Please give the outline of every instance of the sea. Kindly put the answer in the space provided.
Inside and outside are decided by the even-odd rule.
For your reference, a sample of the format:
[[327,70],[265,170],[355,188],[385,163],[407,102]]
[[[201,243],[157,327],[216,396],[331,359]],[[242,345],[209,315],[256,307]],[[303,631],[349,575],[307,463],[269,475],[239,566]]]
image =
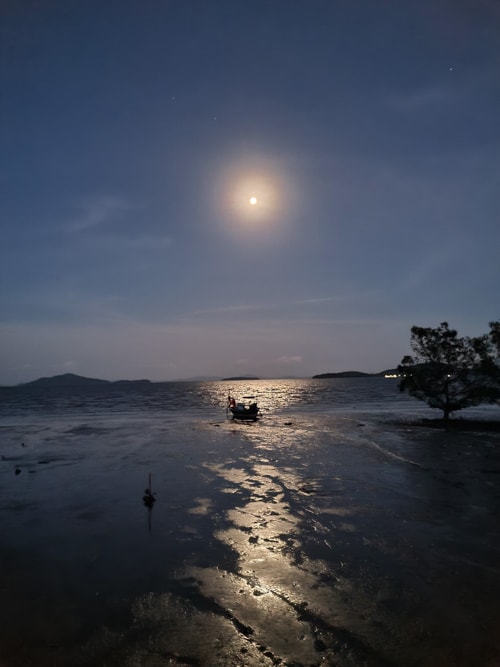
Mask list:
[[276,415],[316,413],[333,414],[361,412],[376,414],[388,414],[406,416],[421,413],[431,414],[422,403],[399,391],[397,378],[366,377],[360,378],[305,379],[202,382],[125,383],[115,383],[69,387],[33,387],[28,384],[11,387],[0,387],[0,419],[2,425],[14,424],[21,419],[34,423],[38,420],[69,419],[144,418],[186,421],[190,419],[217,419],[225,416],[228,394],[233,394],[238,400],[250,395],[257,401],[263,418],[272,418]]
[[[189,381],[150,383],[120,382],[107,384],[41,387],[28,384],[9,387],[0,387],[0,430],[5,440],[16,442],[43,431],[47,436],[48,429],[65,429],[69,423],[73,429],[91,434],[92,429],[105,427],[109,439],[113,434],[113,427],[117,428],[122,436],[128,425],[134,431],[138,426],[143,433],[160,425],[185,426],[193,422],[227,421],[228,395],[233,395],[237,401],[257,401],[260,411],[260,420],[263,425],[279,424],[282,418],[314,415],[354,417],[364,415],[369,421],[410,420],[421,418],[440,418],[441,412],[428,408],[426,404],[399,391],[397,378],[365,377],[357,378],[250,380],[193,382]],[[456,413],[457,418],[493,419],[500,413],[497,405],[482,405]]]
[[[265,667],[319,665],[386,667],[494,665],[500,651],[496,622],[500,595],[500,484],[500,441],[496,431],[444,431],[425,421],[441,415],[398,390],[397,378],[353,378],[102,384],[89,386],[43,388],[27,385],[0,389],[0,667],[61,666],[154,667],[168,665]],[[227,412],[227,395],[242,401],[256,401],[261,411],[258,422],[235,422]],[[485,405],[458,413],[455,417],[488,422],[500,419],[500,407]],[[143,503],[147,490],[155,497],[152,504]]]

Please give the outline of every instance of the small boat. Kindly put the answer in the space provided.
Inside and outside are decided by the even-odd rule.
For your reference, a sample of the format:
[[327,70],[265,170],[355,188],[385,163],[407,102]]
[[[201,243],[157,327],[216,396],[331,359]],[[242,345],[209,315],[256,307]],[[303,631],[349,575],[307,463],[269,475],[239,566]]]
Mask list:
[[228,404],[226,410],[227,417],[230,413],[233,419],[238,420],[257,421],[260,411],[254,396],[244,396],[243,398],[245,402],[236,402],[236,399],[230,395],[228,395]]

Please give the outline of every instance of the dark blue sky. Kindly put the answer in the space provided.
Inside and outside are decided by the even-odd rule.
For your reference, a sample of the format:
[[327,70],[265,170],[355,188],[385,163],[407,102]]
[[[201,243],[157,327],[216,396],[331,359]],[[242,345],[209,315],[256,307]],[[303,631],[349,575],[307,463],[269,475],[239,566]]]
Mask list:
[[464,335],[486,332],[490,320],[499,318],[500,255],[500,7],[496,1],[373,2],[369,0],[60,1],[2,3],[0,11],[0,170],[2,241],[0,248],[1,320],[0,383],[9,384],[67,371],[112,379],[143,377],[158,380],[204,375],[254,374],[271,377],[353,369],[375,371],[394,366],[408,350],[411,325],[433,326],[446,319]]

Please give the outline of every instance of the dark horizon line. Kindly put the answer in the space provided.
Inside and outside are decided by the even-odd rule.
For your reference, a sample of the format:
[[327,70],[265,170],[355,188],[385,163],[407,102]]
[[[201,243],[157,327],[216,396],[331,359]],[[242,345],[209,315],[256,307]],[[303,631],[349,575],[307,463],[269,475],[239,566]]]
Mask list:
[[297,379],[318,379],[341,378],[384,377],[384,375],[395,373],[397,369],[389,369],[375,373],[369,373],[358,371],[348,371],[317,374],[310,376],[294,376],[290,375],[273,377],[259,377],[251,375],[229,377],[209,376],[196,376],[188,378],[180,378],[169,380],[152,381],[146,378],[130,380],[129,379],[111,380],[96,378],[92,378],[72,373],[65,373],[52,376],[44,376],[31,381],[19,383],[12,385],[1,385],[1,387],[6,388],[26,387],[36,385],[61,386],[71,386],[77,384],[83,385],[88,384],[99,384],[103,385],[120,384],[160,384],[180,382],[214,382],[241,381]]

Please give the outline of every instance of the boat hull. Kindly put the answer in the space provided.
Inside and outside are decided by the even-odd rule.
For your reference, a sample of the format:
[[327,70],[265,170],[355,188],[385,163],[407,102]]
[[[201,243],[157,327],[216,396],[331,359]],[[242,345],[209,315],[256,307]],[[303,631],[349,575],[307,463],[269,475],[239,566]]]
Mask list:
[[233,419],[244,421],[256,421],[258,418],[258,409],[252,410],[254,409],[247,409],[229,408],[232,415]]

